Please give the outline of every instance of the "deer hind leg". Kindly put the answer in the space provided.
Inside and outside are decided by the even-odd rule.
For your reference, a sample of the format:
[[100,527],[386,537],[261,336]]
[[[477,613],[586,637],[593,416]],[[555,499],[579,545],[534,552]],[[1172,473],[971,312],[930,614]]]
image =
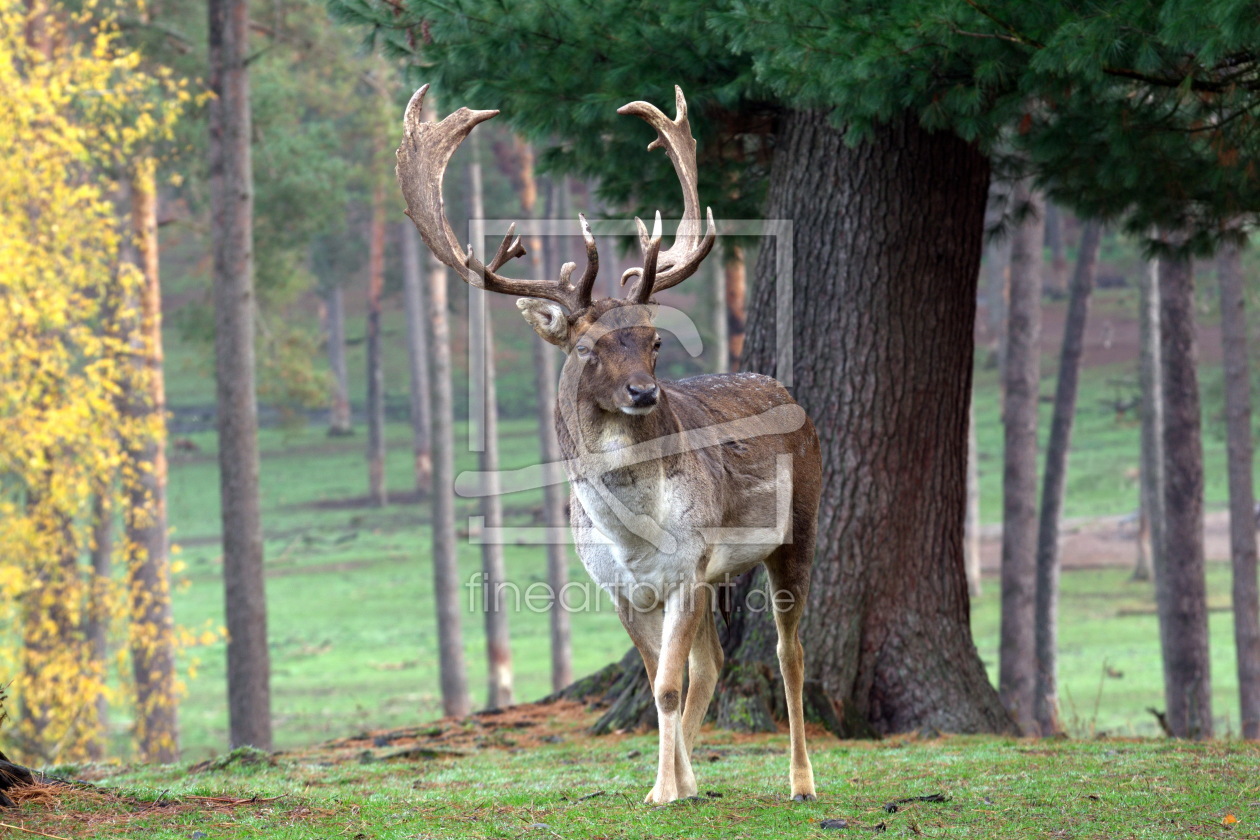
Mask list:
[[[805,740],[803,706],[804,658],[803,647],[799,638],[799,627],[808,593],[809,556],[800,557],[797,545],[783,545],[766,562],[771,588],[778,639],[777,653],[784,682],[790,726],[791,758],[790,780],[792,798],[796,801],[814,801],[816,796],[813,774]],[[812,549],[812,536],[808,544]]]
[[665,610],[660,658],[653,687],[658,714],[659,734],[658,772],[655,785],[644,801],[659,805],[696,794],[696,786],[682,725],[682,686],[684,669],[702,616],[696,607],[695,596],[688,585],[670,594]]

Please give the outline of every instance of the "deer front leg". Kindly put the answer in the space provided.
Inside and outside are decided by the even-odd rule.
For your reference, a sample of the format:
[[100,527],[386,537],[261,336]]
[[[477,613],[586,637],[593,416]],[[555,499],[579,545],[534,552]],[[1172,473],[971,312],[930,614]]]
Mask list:
[[708,587],[701,587],[697,605],[698,612],[697,627],[688,662],[688,677],[689,685],[683,712],[684,754],[690,756],[700,729],[705,718],[723,665],[724,658],[712,609],[709,600],[710,593]]
[[655,785],[644,801],[659,805],[696,794],[696,785],[682,725],[682,685],[684,668],[696,634],[700,616],[692,586],[684,585],[670,594],[665,607],[661,654],[653,688],[658,713],[659,733],[658,771]]
[[625,597],[618,597],[616,601],[617,614],[641,657],[644,664],[650,687],[654,689],[656,679],[658,663],[662,647],[663,627],[663,611],[658,607],[651,610],[637,610]]

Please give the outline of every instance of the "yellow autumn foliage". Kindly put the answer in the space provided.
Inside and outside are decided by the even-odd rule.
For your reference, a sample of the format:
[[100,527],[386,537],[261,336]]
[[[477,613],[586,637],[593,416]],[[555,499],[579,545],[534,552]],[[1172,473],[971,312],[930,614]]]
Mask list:
[[[189,96],[186,86],[164,71],[146,68],[138,54],[125,48],[109,15],[92,3],[74,13],[52,3],[29,12],[22,0],[0,0],[0,679],[8,683],[9,711],[19,731],[5,734],[6,741],[31,758],[79,758],[98,737],[97,699],[109,696],[103,662],[92,661],[87,642],[89,623],[126,617],[127,601],[113,581],[93,581],[87,559],[91,548],[94,498],[122,481],[127,448],[154,430],[126,422],[119,399],[137,368],[130,359],[142,344],[135,332],[138,270],[120,260],[123,230],[117,199],[119,178],[154,154],[155,145],[168,137]],[[29,38],[33,22],[46,37]],[[120,544],[114,556],[127,556]]]

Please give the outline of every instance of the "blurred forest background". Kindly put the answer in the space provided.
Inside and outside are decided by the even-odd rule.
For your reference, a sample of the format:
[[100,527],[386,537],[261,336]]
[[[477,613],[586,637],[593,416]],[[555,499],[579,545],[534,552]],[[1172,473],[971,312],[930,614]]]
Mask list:
[[[791,108],[828,110],[853,132],[837,150],[876,145],[901,108],[985,153],[985,224],[967,247],[977,252],[970,419],[969,483],[944,503],[955,521],[967,501],[964,614],[988,677],[1022,732],[1259,737],[1260,649],[1255,633],[1236,644],[1235,610],[1255,612],[1255,509],[1228,467],[1252,462],[1235,437],[1256,350],[1241,313],[1260,297],[1260,260],[1247,243],[1256,207],[1256,57],[1245,39],[1260,29],[1252,4],[1210,3],[1211,41],[1181,4],[1114,4],[1148,39],[1112,45],[1083,9],[1023,18],[1010,4],[903,3],[884,18],[865,3],[832,44],[774,30],[774,3],[731,4],[706,23],[696,3],[645,16],[644,33],[705,32],[647,74],[627,32],[543,49],[550,34],[635,17],[634,4],[602,11],[566,0],[495,11],[494,4],[296,0],[188,2],[88,3],[0,0],[0,383],[0,672],[8,689],[2,738],[29,762],[200,757],[243,743],[280,748],[545,696],[595,672],[609,691],[629,645],[609,603],[590,586],[584,610],[487,610],[478,572],[519,585],[587,583],[573,550],[509,543],[497,557],[478,542],[477,524],[564,525],[563,497],[537,490],[504,495],[499,513],[451,492],[451,470],[487,469],[483,438],[505,470],[539,463],[552,449],[547,388],[563,359],[533,335],[509,299],[486,301],[429,257],[406,216],[392,171],[403,109],[416,85],[433,80],[436,109],[503,108],[452,160],[444,209],[458,232],[493,248],[507,220],[555,220],[557,235],[530,237],[522,274],[554,277],[565,260],[584,261],[576,214],[585,212],[603,246],[602,295],[633,261],[632,215],[678,216],[677,183],[643,126],[614,124],[616,105],[645,98],[671,114],[672,84],[685,87],[702,156],[701,203],[713,203],[723,237],[702,273],[660,299],[691,315],[705,343],[698,358],[667,338],[657,373],[668,379],[749,366],[743,335],[756,307],[763,236],[726,236],[731,221],[793,217],[767,210],[770,160]],[[1203,624],[1203,648],[1187,654],[1212,698],[1169,723],[1169,694],[1194,695],[1174,680],[1166,617],[1181,608]],[[1198,548],[1168,547],[1164,467],[1198,457],[1200,519],[1184,524]],[[1173,361],[1191,361],[1194,403],[1159,360],[1159,289],[1185,291],[1187,311],[1161,310],[1196,343]],[[1045,638],[1057,653],[1053,711],[1011,695],[1035,676]],[[1196,456],[1159,451],[1158,406],[1189,413]],[[1183,559],[1202,591],[1187,608],[1157,594],[1156,577]],[[1062,104],[1068,88],[1106,103],[1139,101],[1128,115],[1092,123]],[[951,59],[886,73],[879,50],[900,51],[917,36]],[[803,4],[786,28],[830,17],[825,4]],[[478,418],[486,376],[494,383],[493,426]],[[949,184],[925,218],[951,219]],[[826,283],[798,243],[798,273]],[[862,20],[887,41],[858,48]],[[452,668],[465,675],[462,697],[452,694]]]

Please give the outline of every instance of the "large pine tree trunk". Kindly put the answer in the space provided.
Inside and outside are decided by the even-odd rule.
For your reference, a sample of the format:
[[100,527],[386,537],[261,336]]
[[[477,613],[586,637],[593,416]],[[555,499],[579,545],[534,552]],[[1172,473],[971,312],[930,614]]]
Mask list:
[[[813,583],[804,621],[808,680],[839,704],[838,720],[864,722],[880,733],[931,727],[955,732],[1008,731],[1012,728],[973,645],[962,547],[968,415],[972,371],[976,290],[989,170],[988,162],[975,148],[947,133],[927,133],[909,116],[877,129],[873,138],[851,149],[825,113],[798,111],[785,115],[773,165],[766,218],[792,220],[792,272],[777,273],[775,243],[767,241],[758,262],[744,356],[745,368],[791,379],[792,392],[814,421],[823,444],[823,485]],[[775,675],[774,630],[767,613],[735,612],[727,644],[731,658],[718,693],[743,690],[764,674]],[[791,318],[792,347],[777,345],[777,318]],[[779,283],[791,283],[791,311],[777,312]],[[777,365],[790,348],[791,370]]]
[[385,186],[378,183],[373,192],[371,217],[369,225],[368,295],[366,336],[367,393],[366,397],[367,431],[367,457],[369,468],[369,501],[376,506],[385,506],[388,500],[385,475],[385,424],[384,379],[381,334],[381,309],[384,278],[385,216]]
[[1162,561],[1164,524],[1163,507],[1164,466],[1163,449],[1163,384],[1160,317],[1159,262],[1151,259],[1139,279],[1139,305],[1140,349],[1139,370],[1142,410],[1140,445],[1139,527],[1136,562],[1132,577],[1136,581],[1152,580]]
[[410,378],[410,421],[412,429],[413,464],[416,490],[423,494],[429,491],[432,473],[432,456],[430,433],[432,410],[427,358],[429,354],[426,330],[424,326],[428,296],[424,281],[423,252],[418,232],[408,220],[399,224],[399,234],[402,245],[403,285],[406,322],[408,363]]
[[352,435],[352,422],[349,398],[346,351],[345,311],[343,289],[339,283],[331,283],[324,289],[324,305],[326,325],[327,356],[332,378],[328,434],[331,438]]
[[[562,457],[555,429],[554,414],[557,396],[558,351],[544,341],[532,341],[541,456],[547,481],[543,491],[543,524],[554,533],[546,545],[548,586],[554,596],[550,611],[551,684],[553,692],[559,692],[571,683],[573,678],[571,628],[570,616],[559,596],[567,586],[569,555],[562,534],[567,531],[567,486],[561,466]],[[535,256],[533,277],[557,276],[564,254],[560,238],[552,236],[543,241],[542,247],[536,242],[530,250]],[[567,219],[566,180],[555,177],[547,185],[546,218],[557,220]]]
[[1240,701],[1240,734],[1244,739],[1260,740],[1260,594],[1257,590],[1257,553],[1253,475],[1252,416],[1242,260],[1238,246],[1229,244],[1221,251],[1218,263],[1225,383],[1230,509],[1230,523],[1234,628]]
[[210,86],[215,95],[209,104],[211,205],[216,323],[216,384],[224,563],[230,745],[271,749],[272,739],[263,547],[259,500],[259,465],[255,384],[251,132],[247,60],[248,12],[245,0],[209,0]]
[[1157,600],[1162,627],[1164,677],[1167,720],[1172,733],[1179,737],[1210,738],[1213,732],[1203,536],[1203,468],[1194,312],[1194,282],[1192,264],[1188,259],[1160,259],[1160,297],[1161,343],[1164,395],[1164,548],[1162,564],[1156,569]]
[[1059,527],[1061,519],[1085,328],[1101,236],[1101,224],[1090,220],[1082,232],[1077,262],[1070,286],[1050,433],[1046,455],[1036,553],[1036,650],[1037,672],[1035,714],[1038,730],[1043,737],[1059,733],[1057,683],[1057,623],[1060,563],[1059,550]]
[[[802,632],[807,657],[806,712],[845,736],[933,729],[954,732],[1015,732],[1015,725],[999,701],[971,639],[968,587],[962,558],[968,413],[974,352],[975,300],[989,171],[988,161],[973,147],[950,134],[926,132],[909,116],[877,129],[874,138],[851,149],[825,113],[796,111],[785,114],[773,165],[766,218],[792,220],[791,265],[780,267],[775,242],[768,239],[759,256],[745,347],[744,368],[791,380],[790,390],[814,421],[823,445],[823,487],[813,579]],[[715,695],[717,724],[740,729],[771,729],[783,706],[774,624],[755,591],[765,587],[765,572],[757,569],[730,592],[731,616],[721,635],[727,661]],[[596,725],[597,731],[655,723],[655,705],[633,651],[601,675],[617,680],[606,694],[613,704]],[[781,317],[792,327],[790,346],[777,342]]]
[[1044,227],[1042,197],[1031,190],[1031,180],[1022,180],[1012,193],[1017,206],[1029,204],[1029,215],[1016,229],[1012,237],[1003,404],[1004,443],[999,690],[1004,705],[1024,733],[1035,732],[1035,691],[1036,685],[1035,626],[1037,497],[1037,435],[1040,363],[1040,322]]
[[[503,524],[502,500],[498,474],[499,466],[496,375],[492,321],[489,310],[489,295],[478,293],[472,296],[469,323],[470,369],[475,393],[479,393],[484,401],[479,414],[474,406],[470,406],[470,423],[481,426],[476,433],[480,447],[478,454],[479,467],[486,477],[487,492],[479,499],[484,528],[491,534],[501,531]],[[508,615],[502,596],[506,576],[503,546],[495,536],[481,541],[482,566],[483,610],[487,650],[487,707],[502,708],[512,704],[513,684]],[[486,246],[481,163],[478,156],[479,144],[474,137],[470,142],[470,160],[467,171],[471,234],[475,249],[484,254]]]
[[130,441],[125,476],[127,503],[124,512],[131,628],[130,645],[137,706],[135,726],[142,760],[169,764],[179,757],[173,621],[171,607],[166,502],[167,467],[165,406],[155,167],[152,160],[142,160],[132,178],[132,226],[144,282],[140,290],[137,364],[138,372],[127,395],[126,411],[141,436]]

